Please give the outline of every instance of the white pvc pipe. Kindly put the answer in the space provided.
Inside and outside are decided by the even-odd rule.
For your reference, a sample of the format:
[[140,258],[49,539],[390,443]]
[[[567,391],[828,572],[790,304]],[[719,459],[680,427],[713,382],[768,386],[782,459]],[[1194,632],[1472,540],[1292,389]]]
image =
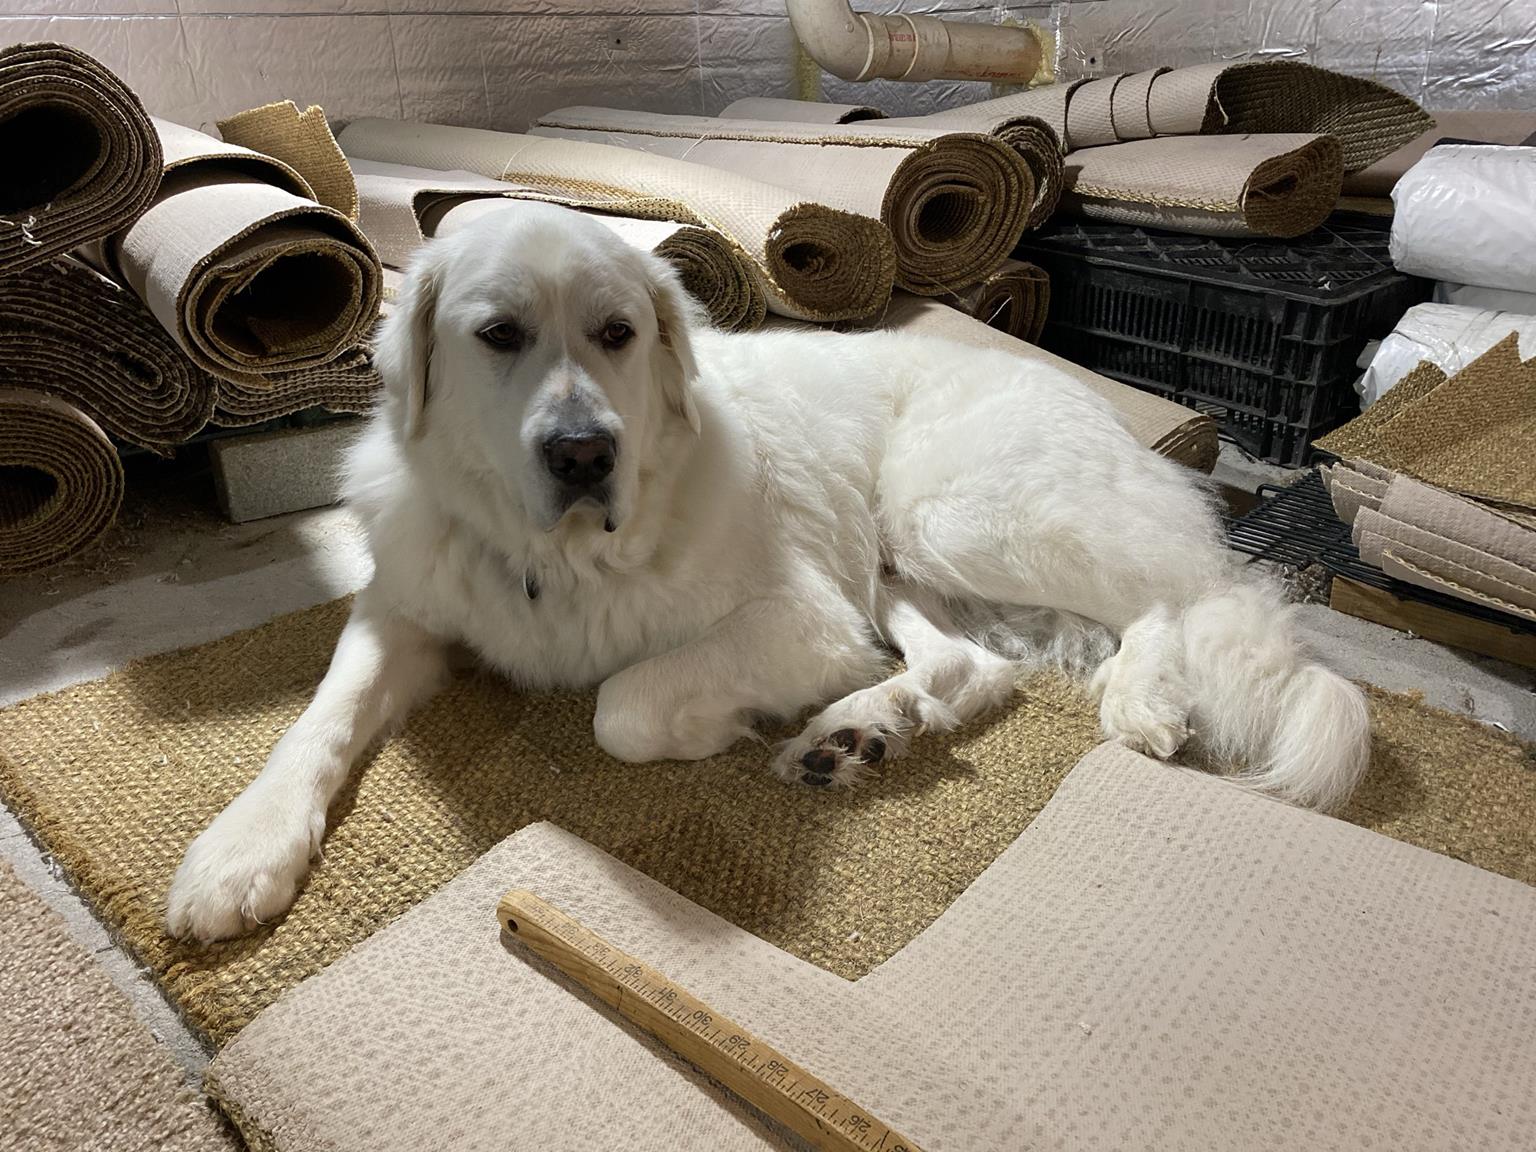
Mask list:
[[794,31],[810,56],[823,68],[846,81],[889,79],[912,81],[955,79],[1026,83],[1036,77],[1042,61],[1042,46],[1037,33],[1028,28],[945,21],[922,15],[885,16],[854,12],[848,0],[785,0]]

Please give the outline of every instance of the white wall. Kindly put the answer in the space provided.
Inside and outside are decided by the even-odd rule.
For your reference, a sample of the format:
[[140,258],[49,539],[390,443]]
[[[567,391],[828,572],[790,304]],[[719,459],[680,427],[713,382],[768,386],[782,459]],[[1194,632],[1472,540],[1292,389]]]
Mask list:
[[[665,111],[712,113],[739,95],[799,95],[796,46],[780,0],[596,0],[586,7],[567,0],[44,0],[0,0],[0,43],[49,38],[82,47],[120,72],[155,113],[196,126],[277,98],[320,104],[338,121],[365,115],[401,116],[516,130],[542,112],[571,103],[619,104]],[[1114,72],[1260,53],[1298,58],[1378,78],[1436,107],[1536,107],[1536,0],[1159,0],[1099,0],[993,6],[973,0],[865,4],[871,11],[950,12],[989,22],[1030,20],[1060,33],[1062,74]],[[990,95],[983,84],[849,85],[822,76],[825,98],[883,104],[894,112],[917,112]]]

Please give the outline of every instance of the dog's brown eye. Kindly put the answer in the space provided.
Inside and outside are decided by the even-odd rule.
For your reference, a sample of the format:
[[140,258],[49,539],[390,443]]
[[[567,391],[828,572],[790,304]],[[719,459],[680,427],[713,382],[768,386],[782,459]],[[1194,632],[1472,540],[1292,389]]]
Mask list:
[[603,331],[601,339],[605,347],[614,350],[624,347],[631,339],[634,334],[632,327],[624,321],[614,321],[607,325]]
[[488,343],[499,348],[515,351],[520,350],[525,340],[525,333],[521,327],[510,321],[500,321],[479,331],[479,336]]

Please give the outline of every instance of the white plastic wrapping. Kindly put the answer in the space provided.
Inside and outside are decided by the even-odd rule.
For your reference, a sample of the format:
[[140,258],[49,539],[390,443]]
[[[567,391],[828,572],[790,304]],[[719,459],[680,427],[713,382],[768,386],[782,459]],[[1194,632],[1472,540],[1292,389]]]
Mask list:
[[1363,407],[1368,407],[1425,360],[1454,375],[1514,331],[1519,333],[1521,357],[1536,356],[1536,316],[1434,303],[1412,307],[1371,353],[1364,375],[1357,385]]
[[1390,250],[1395,267],[1404,272],[1453,283],[1536,293],[1536,148],[1449,144],[1431,149],[1398,183],[1391,194],[1395,207]]
[[1438,303],[1459,305],[1465,307],[1536,316],[1536,292],[1520,292],[1511,290],[1443,282],[1438,282],[1434,287],[1433,300]]

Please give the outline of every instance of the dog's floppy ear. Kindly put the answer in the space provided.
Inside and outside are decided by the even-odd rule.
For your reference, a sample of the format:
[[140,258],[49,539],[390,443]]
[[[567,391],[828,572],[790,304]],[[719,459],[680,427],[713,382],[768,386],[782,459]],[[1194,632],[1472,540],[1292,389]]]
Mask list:
[[659,336],[658,367],[663,392],[669,408],[684,418],[696,434],[701,430],[700,418],[692,397],[692,386],[698,372],[691,341],[692,326],[697,322],[695,306],[684,290],[675,270],[661,258],[653,257],[649,260],[650,295],[657,319]]
[[439,261],[434,258],[433,245],[427,245],[410,267],[394,307],[382,325],[375,354],[375,366],[388,391],[397,398],[403,413],[403,435],[410,440],[421,433],[429,390],[435,316],[439,284]]

